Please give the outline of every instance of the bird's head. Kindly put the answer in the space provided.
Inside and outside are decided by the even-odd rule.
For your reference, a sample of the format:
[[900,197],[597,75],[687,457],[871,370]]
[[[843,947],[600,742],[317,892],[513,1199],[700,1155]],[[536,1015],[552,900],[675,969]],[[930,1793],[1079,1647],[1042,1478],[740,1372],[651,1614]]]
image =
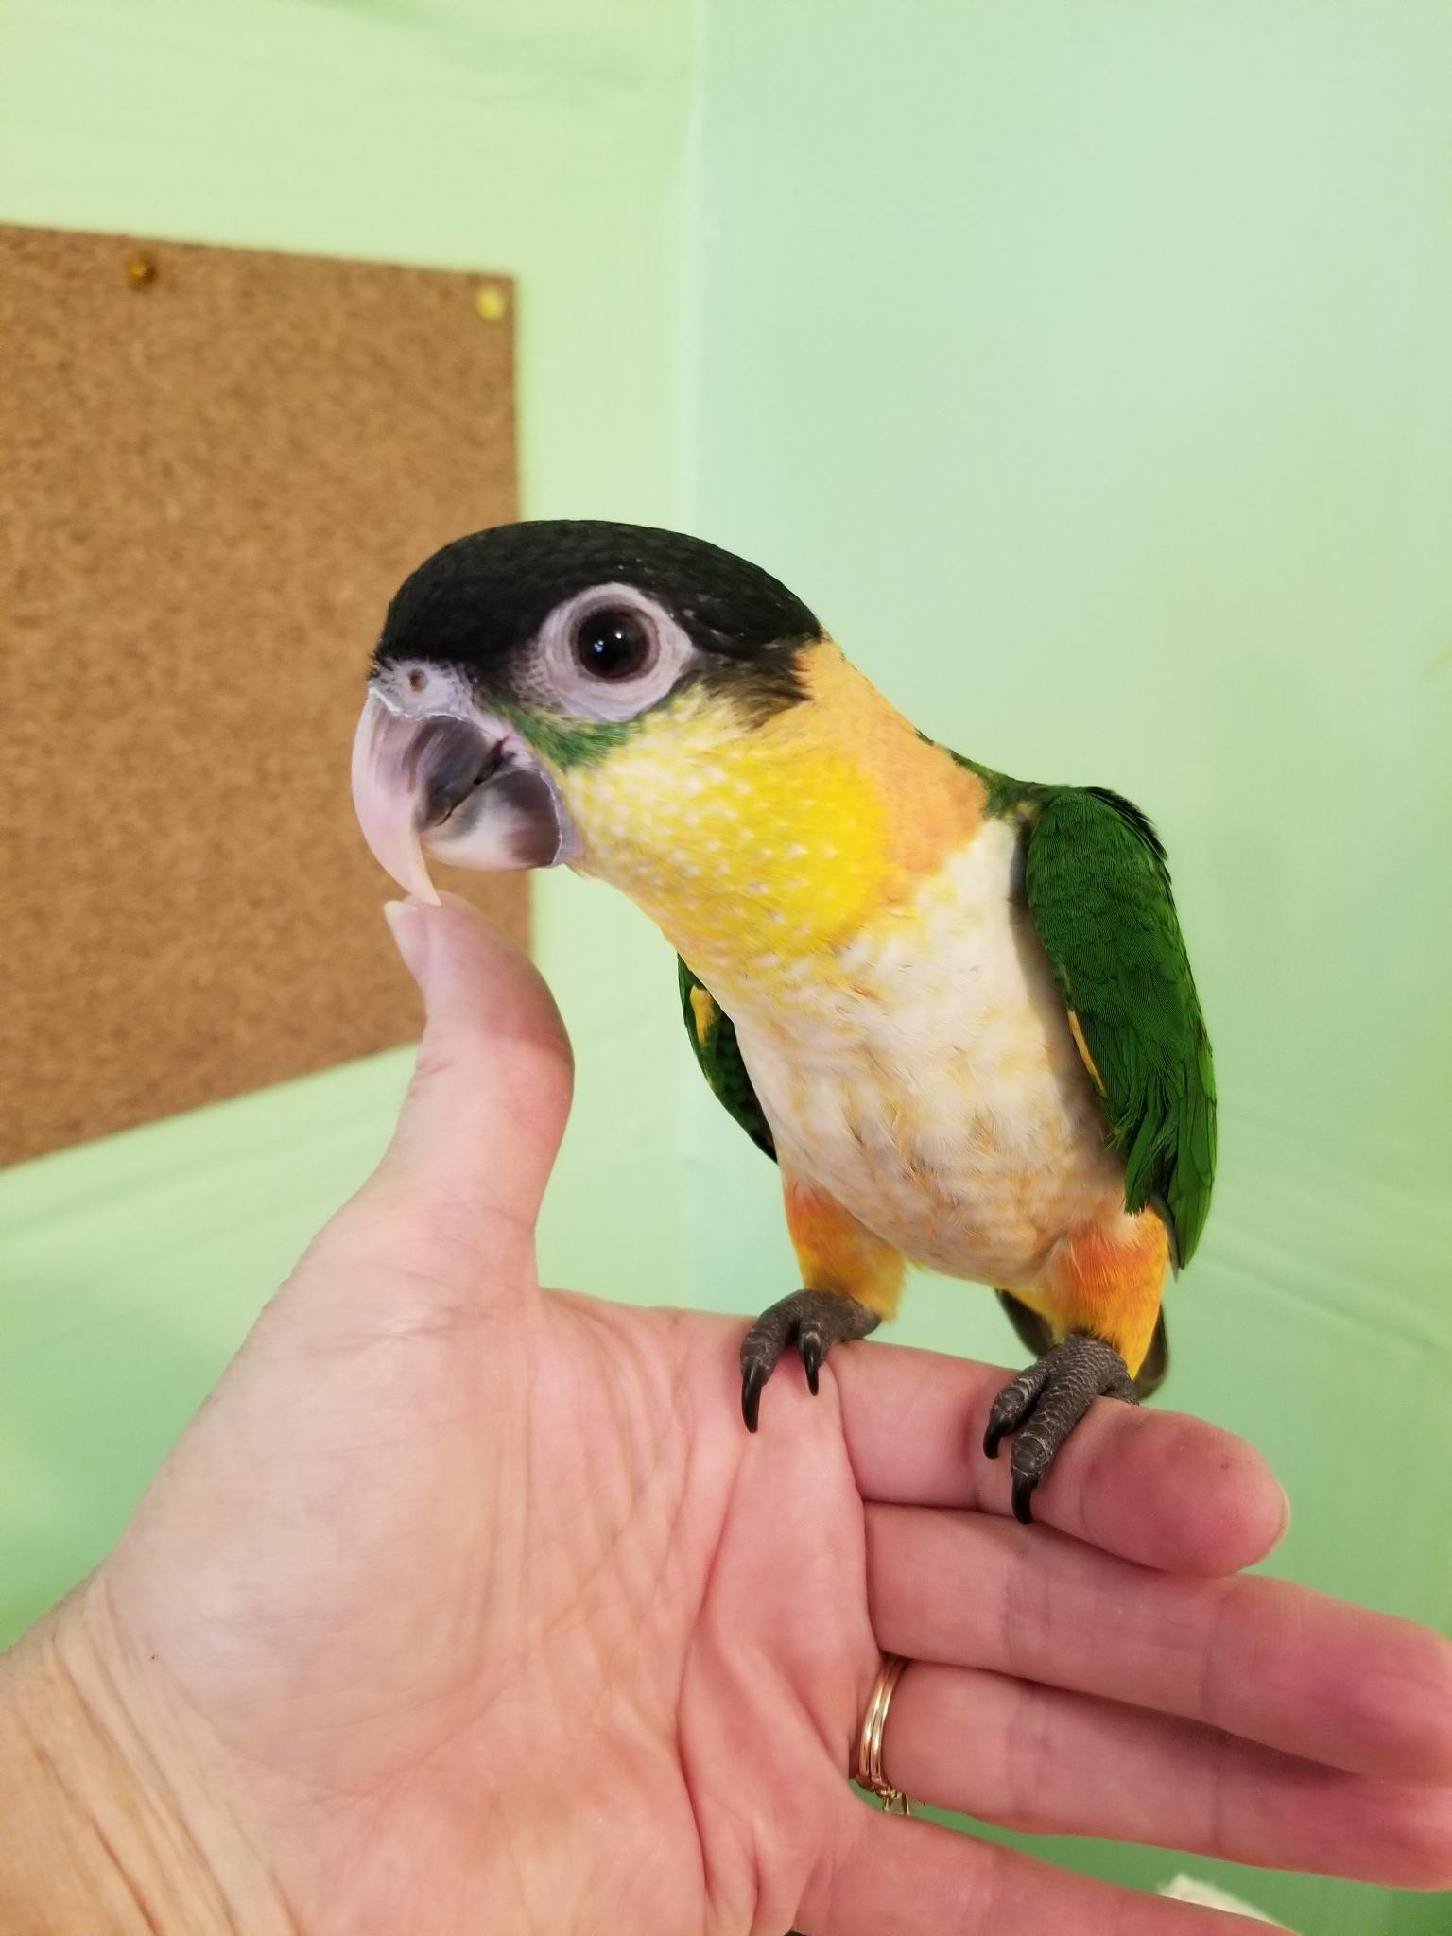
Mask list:
[[737,745],[803,698],[802,658],[824,635],[807,607],[768,573],[702,540],[659,529],[592,521],[536,521],[488,529],[445,546],[409,576],[389,606],[355,740],[352,782],[358,817],[374,856],[404,889],[433,900],[425,853],[465,868],[524,868],[565,862],[612,872],[599,857],[628,821],[638,829],[632,852],[683,844],[675,815],[702,789],[702,763],[711,748]]

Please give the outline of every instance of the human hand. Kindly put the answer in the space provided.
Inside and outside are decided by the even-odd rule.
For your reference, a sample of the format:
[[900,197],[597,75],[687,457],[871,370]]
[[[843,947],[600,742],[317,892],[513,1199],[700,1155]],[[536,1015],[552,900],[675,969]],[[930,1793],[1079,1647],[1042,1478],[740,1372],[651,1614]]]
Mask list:
[[539,1290],[534,1222],[569,1104],[569,1050],[548,992],[530,965],[458,905],[402,913],[399,939],[425,990],[429,1019],[413,1084],[385,1163],[316,1240],[162,1470],[113,1555],[23,1646],[9,1668],[10,1708],[108,1846],[115,1927],[319,1936],[456,1936],[463,1930],[735,1936],[799,1929],[826,1936],[1019,1928],[1150,1936],[1256,1926],[1074,1877],[993,1845],[863,1807],[844,1780],[882,1652],[910,1657],[886,1730],[889,1777],[926,1801],[1023,1828],[1098,1835],[1417,1887],[1452,1882],[1452,1650],[1430,1633],[1267,1580],[1232,1577],[1279,1537],[1284,1498],[1255,1452],[1206,1423],[1102,1402],[1062,1454],[1030,1530],[1008,1519],[1008,1475],[977,1450],[998,1370],[871,1343],[832,1356],[817,1400],[783,1374],[756,1438],[740,1427],[733,1323],[700,1314],[630,1309]]

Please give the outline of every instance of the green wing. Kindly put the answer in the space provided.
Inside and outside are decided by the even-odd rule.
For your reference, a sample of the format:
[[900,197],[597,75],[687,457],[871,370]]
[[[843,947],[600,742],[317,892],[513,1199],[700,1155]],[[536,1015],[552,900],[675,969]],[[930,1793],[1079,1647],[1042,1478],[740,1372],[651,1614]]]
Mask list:
[[1128,801],[1102,789],[1034,789],[1039,807],[1030,819],[1025,864],[1027,905],[1096,1074],[1113,1143],[1126,1158],[1126,1203],[1135,1212],[1153,1200],[1167,1212],[1178,1262],[1188,1262],[1199,1241],[1210,1206],[1216,1159],[1216,1095],[1211,1051],[1173,900],[1164,850],[1149,820]]
[[682,958],[678,963],[683,1019],[699,1065],[712,1092],[758,1147],[775,1160],[774,1140],[739,1051],[734,1024]]

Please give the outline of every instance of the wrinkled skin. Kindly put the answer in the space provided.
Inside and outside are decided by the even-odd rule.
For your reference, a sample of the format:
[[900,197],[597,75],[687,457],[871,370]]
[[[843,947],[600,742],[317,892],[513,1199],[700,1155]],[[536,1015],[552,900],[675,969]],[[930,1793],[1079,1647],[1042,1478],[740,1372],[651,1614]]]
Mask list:
[[1008,1475],[976,1451],[999,1371],[868,1343],[835,1354],[814,1401],[797,1373],[776,1380],[756,1438],[743,1431],[734,1384],[739,1325],[702,1315],[628,1309],[538,1289],[533,1222],[568,1107],[571,1065],[557,1012],[533,969],[457,905],[403,913],[399,940],[425,987],[430,1020],[407,1107],[384,1166],[314,1243],[165,1467],[117,1550],[60,1616],[55,1638],[77,1684],[142,1751],[197,1860],[228,1881],[238,1926],[264,1931],[272,1909],[312,1936],[455,1936],[458,1931],[730,1936],[798,1929],[826,1936],[1028,1928],[1132,1936],[1257,1927],[1070,1877],[1019,1855],[865,1807],[843,1779],[881,1648],[914,1655],[888,1726],[885,1765],[902,1787],[981,1815],[1415,1884],[1452,1880],[1452,1667],[1433,1635],[1266,1581],[1227,1578],[1279,1537],[1284,1499],[1255,1453],[1207,1424],[1100,1403],[1043,1489],[1037,1528],[1007,1519]]

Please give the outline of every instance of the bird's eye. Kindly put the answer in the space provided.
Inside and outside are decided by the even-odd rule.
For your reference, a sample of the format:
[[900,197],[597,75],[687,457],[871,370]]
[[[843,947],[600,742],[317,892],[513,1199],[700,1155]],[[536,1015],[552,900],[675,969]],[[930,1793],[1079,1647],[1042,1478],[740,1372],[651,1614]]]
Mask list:
[[591,586],[549,613],[533,645],[533,663],[522,668],[523,677],[536,679],[547,704],[563,714],[587,719],[621,721],[636,718],[665,699],[695,655],[693,645],[673,615],[638,588],[628,584],[602,583]]
[[609,682],[619,682],[636,677],[650,666],[656,654],[656,643],[651,627],[640,613],[624,606],[606,606],[587,612],[576,621],[571,638],[572,653],[580,667],[593,678]]

